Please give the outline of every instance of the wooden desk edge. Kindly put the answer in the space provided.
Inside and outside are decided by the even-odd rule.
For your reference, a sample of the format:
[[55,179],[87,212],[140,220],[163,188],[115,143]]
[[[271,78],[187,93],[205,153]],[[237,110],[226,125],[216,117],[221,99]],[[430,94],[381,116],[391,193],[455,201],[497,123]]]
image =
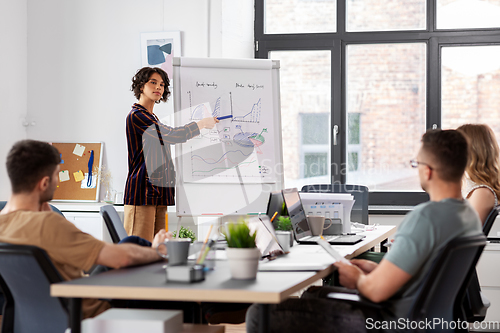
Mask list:
[[373,245],[379,243],[393,235],[394,235],[397,229],[396,226],[392,226],[392,228],[382,234],[378,236],[373,240],[369,243],[362,246],[356,250],[351,254],[346,256],[347,260],[357,256],[358,255],[369,250],[370,249],[376,245]]
[[[117,286],[76,285],[60,283],[51,285],[51,296],[69,298],[79,298],[74,295],[83,295],[87,298],[136,299],[161,300],[182,301],[194,301],[198,302],[203,301],[231,302],[233,303],[237,300],[242,303],[278,304],[288,298],[294,293],[303,289],[320,279],[324,278],[334,271],[334,266],[331,265],[326,268],[309,277],[291,288],[278,292],[262,292],[251,290],[229,289],[206,290],[174,289],[164,289],[143,287]],[[395,226],[366,244],[362,246],[350,255],[345,257],[349,259],[372,248],[375,244],[380,242],[394,234],[397,231]]]
[[51,285],[50,293],[52,297],[75,298],[79,297],[74,295],[85,295],[86,298],[133,299],[162,300],[176,301],[215,302],[229,302],[233,303],[237,300],[242,303],[254,303],[277,304],[288,298],[294,293],[310,285],[314,282],[330,274],[334,268],[330,265],[325,269],[320,271],[294,286],[280,292],[261,292],[253,290],[227,289],[208,290],[190,289],[168,289],[141,287],[117,286],[76,285],[60,283]]
[[208,333],[224,333],[225,331],[225,326],[223,325],[212,325],[192,324],[188,324],[184,323],[183,326],[182,331],[179,333],[203,333],[201,332]]

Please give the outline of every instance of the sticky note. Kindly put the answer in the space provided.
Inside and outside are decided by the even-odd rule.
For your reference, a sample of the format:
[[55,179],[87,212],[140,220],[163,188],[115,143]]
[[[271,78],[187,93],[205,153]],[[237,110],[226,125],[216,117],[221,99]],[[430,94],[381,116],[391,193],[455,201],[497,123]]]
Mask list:
[[73,153],[74,154],[81,157],[83,154],[85,150],[85,146],[84,146],[77,144],[76,143]]
[[76,182],[79,182],[86,178],[85,177],[82,171],[80,169],[78,172],[74,172],[73,174]]
[[59,172],[59,178],[60,182],[62,182],[70,180],[70,178],[69,171],[67,170],[63,170]]

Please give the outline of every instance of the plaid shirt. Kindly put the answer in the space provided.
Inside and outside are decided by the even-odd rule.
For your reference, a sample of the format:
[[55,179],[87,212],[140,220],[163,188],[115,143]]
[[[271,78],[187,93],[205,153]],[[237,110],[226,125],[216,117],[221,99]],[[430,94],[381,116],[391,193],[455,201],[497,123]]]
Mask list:
[[135,103],[126,119],[126,129],[128,152],[128,161],[129,171],[125,188],[124,205],[174,205],[175,183],[175,171],[171,156],[170,144],[185,142],[200,133],[197,124],[193,122],[181,127],[173,128],[162,124],[154,114],[148,112],[142,105]]

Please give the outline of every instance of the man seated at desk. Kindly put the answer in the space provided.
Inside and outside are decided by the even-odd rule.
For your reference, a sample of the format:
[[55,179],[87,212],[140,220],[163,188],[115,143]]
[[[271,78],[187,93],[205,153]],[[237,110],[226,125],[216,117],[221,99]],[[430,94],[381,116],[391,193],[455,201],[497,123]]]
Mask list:
[[[131,243],[117,244],[105,243],[81,231],[59,214],[51,211],[48,201],[51,200],[58,183],[61,159],[58,150],[47,143],[31,140],[24,140],[15,144],[7,156],[7,171],[11,181],[12,195],[4,208],[0,213],[0,242],[15,244],[34,245],[45,250],[56,268],[65,280],[72,280],[82,277],[83,271],[88,271],[95,264],[116,268],[149,263],[162,259],[153,247],[171,236],[166,230],[161,230],[155,237],[152,248]],[[111,307],[108,302],[92,299],[83,299],[82,304],[83,318],[92,317]]]
[[[378,311],[358,308],[346,302],[324,299],[328,293],[339,290],[332,287],[312,287],[306,291],[301,299],[290,299],[278,305],[271,305],[270,324],[272,332],[305,332],[309,330],[316,332],[365,332],[367,327],[366,319],[375,317],[390,321],[405,318],[415,294],[439,252],[447,243],[456,238],[481,234],[481,223],[477,214],[467,201],[463,200],[461,193],[462,178],[467,162],[467,143],[463,135],[454,130],[430,130],[422,136],[422,145],[415,161],[411,165],[417,167],[421,186],[430,195],[430,201],[419,205],[405,217],[394,238],[394,244],[379,264],[365,260],[352,260],[350,265],[340,262],[334,263],[338,267],[340,284],[350,289],[356,289],[362,295],[374,302],[388,301],[391,305],[388,309]],[[247,333],[257,332],[258,305],[252,305],[247,313]]]
[[[0,211],[0,242],[15,244],[34,245],[46,251],[55,267],[66,281],[81,278],[84,271],[89,271],[94,264],[117,269],[123,267],[151,263],[162,259],[155,250],[157,245],[172,236],[163,229],[156,234],[152,244],[135,236],[125,238],[121,244],[112,244],[103,242],[81,231],[59,214],[52,211],[48,203],[52,198],[58,183],[61,159],[58,150],[47,143],[31,140],[23,140],[15,144],[9,152],[6,165],[12,188],[12,194],[4,209]],[[205,319],[210,323],[242,323],[248,305],[232,306],[222,303],[204,303],[200,305],[190,302],[144,301],[135,301],[125,302],[121,301],[114,305],[129,307],[171,309],[183,309],[185,322],[193,322],[199,315],[199,308],[202,307]],[[82,299],[83,318],[94,317],[112,306],[109,302],[93,299]]]

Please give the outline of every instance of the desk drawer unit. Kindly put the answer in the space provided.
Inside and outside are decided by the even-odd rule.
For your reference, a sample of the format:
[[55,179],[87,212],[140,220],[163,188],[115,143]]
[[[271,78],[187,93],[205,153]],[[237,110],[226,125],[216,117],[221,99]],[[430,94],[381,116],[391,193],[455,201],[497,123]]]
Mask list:
[[102,219],[99,213],[87,212],[63,212],[63,213],[67,220],[75,224],[76,227],[85,232],[100,240],[103,240],[103,234],[104,232],[103,227],[105,227]]
[[482,291],[486,297],[491,303],[491,305],[487,312],[487,315],[484,321],[496,321],[500,322],[500,248],[500,244],[489,243],[485,248],[477,265],[477,272]]

